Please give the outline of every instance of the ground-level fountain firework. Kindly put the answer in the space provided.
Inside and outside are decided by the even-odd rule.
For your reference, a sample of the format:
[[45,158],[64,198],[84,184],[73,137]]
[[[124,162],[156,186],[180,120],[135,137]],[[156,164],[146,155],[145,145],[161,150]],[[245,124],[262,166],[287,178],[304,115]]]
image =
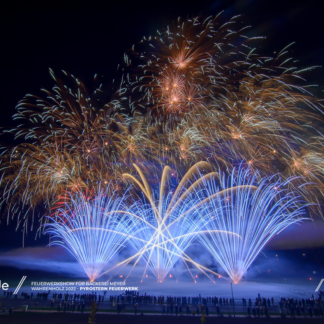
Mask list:
[[[267,178],[258,179],[258,174],[251,174],[251,170],[240,167],[228,177],[221,172],[202,172],[211,167],[207,162],[200,162],[191,168],[183,178],[174,193],[168,188],[168,174],[172,171],[167,165],[164,169],[159,190],[159,198],[157,202],[143,171],[136,166],[142,182],[127,173],[123,176],[131,178],[144,196],[132,195],[131,191],[120,197],[116,194],[113,199],[107,190],[90,201],[82,193],[72,200],[72,206],[59,210],[58,216],[47,223],[45,232],[55,236],[50,244],[58,244],[67,248],[81,265],[92,281],[103,275],[102,269],[112,256],[130,244],[137,250],[135,254],[113,267],[124,266],[132,262],[134,268],[141,259],[145,261],[146,266],[143,274],[142,281],[149,268],[160,283],[171,272],[175,263],[181,258],[191,273],[188,263],[192,264],[212,280],[210,276],[219,274],[197,263],[186,254],[186,250],[194,241],[198,241],[219,263],[234,283],[238,283],[253,261],[272,237],[290,225],[303,220],[304,206],[300,198],[288,189],[291,179],[286,180]],[[103,273],[109,273],[111,269]]]

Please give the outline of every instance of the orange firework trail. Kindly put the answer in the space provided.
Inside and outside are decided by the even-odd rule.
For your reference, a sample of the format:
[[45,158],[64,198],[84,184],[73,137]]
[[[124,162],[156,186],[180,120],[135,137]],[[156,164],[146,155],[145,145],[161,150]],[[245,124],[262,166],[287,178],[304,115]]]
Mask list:
[[13,117],[21,123],[12,131],[23,143],[13,147],[5,146],[2,157],[1,181],[2,205],[9,221],[18,214],[18,224],[24,224],[24,233],[37,215],[49,214],[58,199],[65,191],[72,192],[77,190],[97,192],[100,185],[111,183],[114,191],[124,192],[129,182],[122,174],[135,174],[134,164],[139,165],[149,176],[148,181],[153,185],[159,181],[158,175],[165,165],[171,165],[173,177],[183,174],[194,164],[201,161],[208,161],[213,167],[228,172],[241,162],[262,177],[280,173],[282,178],[294,177],[289,186],[311,204],[309,208],[313,216],[322,213],[321,206],[324,196],[324,158],[323,149],[324,139],[321,130],[323,124],[322,103],[311,92],[311,87],[305,84],[303,74],[314,68],[298,69],[289,55],[290,47],[286,47],[274,57],[259,55],[255,49],[263,37],[246,37],[238,15],[226,22],[218,15],[214,17],[197,17],[185,20],[178,19],[174,24],[150,37],[145,37],[125,53],[121,76],[112,96],[105,101],[96,99],[106,90],[100,85],[90,92],[81,81],[65,72],[62,78],[50,72],[56,84],[51,91],[44,89],[45,98],[28,95],[17,105],[17,114]]

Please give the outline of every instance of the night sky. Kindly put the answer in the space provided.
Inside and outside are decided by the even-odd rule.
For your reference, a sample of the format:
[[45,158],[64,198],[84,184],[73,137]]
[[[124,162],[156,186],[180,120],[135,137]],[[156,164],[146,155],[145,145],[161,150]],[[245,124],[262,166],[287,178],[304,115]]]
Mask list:
[[[47,1],[11,1],[1,8],[0,14],[1,34],[1,111],[0,126],[7,128],[15,125],[11,118],[15,111],[16,104],[27,93],[40,94],[39,88],[50,88],[54,85],[47,69],[52,68],[56,73],[63,69],[76,76],[91,88],[94,74],[103,75],[108,81],[115,77],[117,65],[123,61],[123,53],[144,36],[154,35],[157,29],[162,29],[180,16],[184,17],[201,14],[206,15],[215,15],[224,9],[223,17],[224,21],[237,14],[242,14],[243,25],[253,25],[248,35],[267,36],[260,44],[259,52],[271,55],[292,42],[296,42],[292,49],[294,57],[300,61],[299,67],[315,65],[324,66],[324,45],[323,40],[324,22],[321,1],[315,0],[300,1],[276,0],[236,0],[210,1],[206,0],[192,1],[165,0],[161,1],[80,1],[76,3],[69,1],[63,4],[57,1],[45,0]],[[7,228],[5,219],[0,226],[0,248],[17,248],[22,246],[22,234],[20,229],[15,233],[15,221]],[[317,96],[323,96],[324,75],[323,68],[318,68],[307,75],[309,83],[321,84]],[[48,238],[44,237],[35,241],[35,233],[30,233],[25,242],[26,247],[47,244]],[[313,257],[323,271],[324,260],[320,258],[321,247],[317,247],[316,252]],[[1,142],[13,143],[12,137],[2,135]],[[299,257],[300,252],[289,252]],[[309,246],[311,252],[313,247]]]

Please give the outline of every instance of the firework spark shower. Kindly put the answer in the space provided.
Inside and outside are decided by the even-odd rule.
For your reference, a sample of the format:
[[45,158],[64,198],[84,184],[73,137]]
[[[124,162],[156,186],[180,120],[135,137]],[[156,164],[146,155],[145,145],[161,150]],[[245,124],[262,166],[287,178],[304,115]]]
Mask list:
[[[82,266],[91,281],[116,268],[133,263],[132,270],[142,258],[146,265],[142,278],[147,274],[148,268],[161,283],[169,273],[176,276],[173,267],[179,258],[183,261],[195,282],[188,264],[192,265],[200,270],[213,282],[215,281],[208,275],[220,275],[201,265],[187,255],[185,251],[194,241],[199,241],[222,266],[234,283],[238,283],[253,261],[271,238],[290,225],[303,219],[304,207],[297,197],[286,188],[292,179],[282,182],[278,179],[264,178],[257,182],[257,175],[251,176],[251,170],[234,170],[227,180],[226,174],[211,172],[201,176],[199,168],[209,169],[211,167],[205,162],[201,162],[191,168],[184,177],[173,194],[167,191],[167,177],[171,169],[166,166],[163,171],[158,204],[154,201],[151,189],[142,171],[135,165],[141,176],[142,184],[129,174],[124,176],[131,177],[140,188],[150,204],[146,205],[137,200],[127,207],[128,196],[110,198],[102,193],[91,202],[82,194],[72,204],[72,210],[59,210],[61,216],[46,225],[47,232],[60,240],[53,240],[51,244],[57,244],[65,246]],[[118,252],[129,243],[134,247],[137,253],[101,274],[105,264]]]
[[89,201],[88,197],[82,193],[78,193],[75,198],[71,198],[72,204],[58,209],[54,222],[47,223],[45,233],[50,234],[52,238],[50,245],[62,245],[72,254],[83,268],[90,280],[93,281],[99,276],[104,267],[115,254],[119,252],[136,233],[136,228],[138,227],[136,218],[131,218],[132,214],[127,212],[128,207],[124,206],[124,201],[125,197],[112,196],[108,196],[105,191],[100,191],[98,196]]
[[[219,186],[214,179],[204,183],[206,192],[206,202],[204,206],[204,214],[207,219],[206,226],[208,236],[199,234],[199,240],[221,265],[236,285],[263,248],[272,238],[290,225],[307,219],[303,204],[298,197],[287,188],[293,179],[283,181],[279,178],[263,178],[257,182],[257,173],[252,176],[249,169],[244,170],[240,168],[239,170],[233,170],[230,176],[221,175]],[[228,232],[236,233],[238,235],[224,235]],[[220,228],[224,231],[214,231]]]
[[288,226],[303,219],[306,214],[313,218],[321,215],[324,198],[323,107],[321,100],[314,95],[314,86],[305,78],[316,66],[299,68],[291,55],[292,43],[275,53],[257,53],[261,43],[267,41],[263,36],[255,34],[243,24],[239,14],[226,21],[220,12],[217,16],[182,18],[150,35],[125,46],[124,58],[118,69],[118,77],[107,86],[95,75],[93,92],[77,77],[66,71],[58,72],[49,69],[54,85],[52,89],[42,89],[42,96],[28,94],[18,103],[14,117],[17,126],[2,132],[15,134],[16,145],[3,146],[1,162],[1,206],[8,223],[14,219],[25,235],[37,220],[40,224],[38,234],[50,233],[51,243],[65,246],[82,266],[90,279],[94,280],[103,274],[105,265],[126,246],[131,245],[137,253],[115,266],[135,265],[142,259],[146,265],[142,280],[149,269],[161,283],[180,259],[191,272],[192,265],[211,278],[217,273],[201,265],[187,255],[185,250],[198,241],[219,263],[233,282],[237,283],[269,240]]

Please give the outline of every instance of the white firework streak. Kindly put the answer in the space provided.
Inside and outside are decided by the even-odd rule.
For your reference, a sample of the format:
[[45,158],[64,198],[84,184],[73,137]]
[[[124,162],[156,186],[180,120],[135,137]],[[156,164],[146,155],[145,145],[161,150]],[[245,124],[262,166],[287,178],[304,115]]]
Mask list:
[[26,280],[27,276],[23,276],[21,280],[13,294],[16,295],[24,282]]

